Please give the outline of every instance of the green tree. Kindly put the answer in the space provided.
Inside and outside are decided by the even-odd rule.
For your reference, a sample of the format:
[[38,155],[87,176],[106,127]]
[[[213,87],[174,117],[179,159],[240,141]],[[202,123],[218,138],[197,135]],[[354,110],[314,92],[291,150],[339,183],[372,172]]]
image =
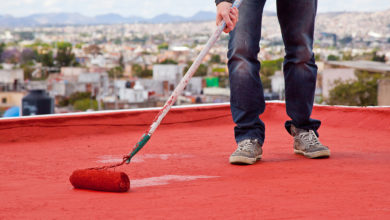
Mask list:
[[69,102],[72,106],[77,100],[86,99],[90,99],[91,97],[91,93],[89,92],[78,92],[71,94],[69,97]]
[[[200,65],[193,76],[200,77],[207,76],[208,70],[208,66],[204,64],[200,64]],[[184,68],[183,74],[187,73],[187,72],[193,63],[194,62],[190,61],[187,63],[187,67]]]
[[77,61],[76,63],[75,55],[72,51],[72,44],[67,42],[58,42],[57,45],[58,50],[57,53],[56,57],[57,65],[60,67],[73,66],[77,66]]
[[117,37],[114,41],[114,44],[119,45],[123,44],[122,43],[122,39],[118,37],[118,39]]
[[73,107],[75,110],[84,111],[88,110],[89,109],[98,110],[98,104],[96,100],[88,98],[84,98],[86,99],[80,99],[74,102]]
[[347,53],[343,53],[342,60],[347,61],[353,60],[353,57],[351,52],[345,52]]
[[118,63],[119,61],[119,65],[123,70],[125,67],[123,54],[121,54]]
[[166,42],[163,43],[159,45],[158,46],[158,50],[167,50],[169,48],[169,44]]
[[377,55],[377,51],[373,51],[372,56],[372,61],[382,62],[386,62],[386,58],[385,55],[379,56],[381,55]]
[[123,77],[124,69],[120,66],[119,66],[112,68],[109,70],[108,69],[108,74],[110,78],[119,78]]
[[326,102],[331,105],[338,105],[361,106],[373,106],[377,105],[377,91],[378,85],[377,81],[382,78],[383,78],[383,74],[379,73],[371,73],[364,71],[356,71],[355,74],[358,80],[351,80],[344,82],[337,80],[334,83],[334,88],[330,91],[328,100]]
[[166,59],[163,61],[159,63],[161,64],[178,64],[175,60],[171,59]]
[[0,58],[2,54],[6,47],[6,44],[5,43],[1,43],[0,46]]
[[210,61],[210,63],[221,63],[221,59],[220,55],[216,54],[214,55],[212,55]]
[[148,78],[153,76],[153,71],[151,70],[146,67],[143,68],[143,67],[138,64],[134,64],[132,67],[132,69],[133,75],[141,78]]
[[275,73],[277,71],[281,70],[284,59],[282,58],[274,60],[268,60],[262,61],[261,66],[260,74],[264,90],[265,89],[271,89],[271,78]]
[[23,70],[24,74],[24,79],[28,79],[31,80],[32,78],[32,73],[34,72],[34,68],[31,65],[25,64],[21,66]]
[[48,51],[47,53],[41,54],[39,59],[42,63],[42,66],[47,67],[52,67],[54,66],[54,62],[53,53],[52,51]]
[[327,60],[330,61],[336,61],[340,60],[340,57],[339,57],[335,55],[330,54],[329,56],[328,54]]

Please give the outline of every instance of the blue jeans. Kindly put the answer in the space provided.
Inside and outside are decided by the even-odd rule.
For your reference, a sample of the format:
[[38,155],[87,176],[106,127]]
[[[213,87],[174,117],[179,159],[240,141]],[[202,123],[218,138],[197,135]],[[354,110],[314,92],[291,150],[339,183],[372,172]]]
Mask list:
[[[265,111],[265,103],[262,84],[259,74],[261,65],[257,58],[260,49],[259,44],[261,33],[262,16],[265,0],[244,0],[240,8],[239,15],[239,19],[234,30],[230,32],[229,48],[228,53],[228,62],[231,97],[231,110],[234,121],[236,125],[234,129],[235,134],[235,138],[237,142],[247,138],[258,139],[263,142],[265,138],[265,126],[259,117]],[[304,129],[317,131],[321,124],[319,120],[310,118],[313,106],[317,74],[317,68],[312,50],[313,44],[314,25],[317,7],[317,0],[277,0],[277,13],[280,25],[285,48],[285,56],[283,65],[285,82],[285,87],[286,107],[287,113],[290,118],[284,125],[289,133],[291,125]]]

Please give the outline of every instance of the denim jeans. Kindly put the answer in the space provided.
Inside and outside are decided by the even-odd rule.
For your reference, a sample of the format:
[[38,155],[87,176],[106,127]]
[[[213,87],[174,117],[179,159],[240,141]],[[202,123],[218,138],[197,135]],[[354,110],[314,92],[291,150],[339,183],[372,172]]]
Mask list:
[[[264,142],[265,136],[265,125],[259,117],[265,111],[265,103],[262,83],[259,74],[261,65],[258,59],[258,54],[260,49],[259,44],[261,34],[262,16],[265,0],[244,0],[239,10],[239,19],[234,30],[230,32],[229,48],[228,53],[228,62],[231,97],[231,110],[234,121],[236,125],[234,129],[236,142],[249,138],[254,139],[259,139],[260,142]],[[317,0],[277,0],[277,12],[285,48],[285,54],[283,66],[285,85],[286,109],[287,113],[291,120],[286,121],[285,128],[289,133],[292,123],[295,127],[310,130],[314,130],[318,135],[317,130],[322,123],[318,120],[310,118],[313,106],[317,74],[317,68],[312,50],[315,19],[317,7]]]

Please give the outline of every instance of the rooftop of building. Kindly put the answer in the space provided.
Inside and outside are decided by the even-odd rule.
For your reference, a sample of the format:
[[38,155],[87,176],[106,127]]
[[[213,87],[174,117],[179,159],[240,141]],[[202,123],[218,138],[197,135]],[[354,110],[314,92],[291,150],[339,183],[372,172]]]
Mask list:
[[327,61],[327,64],[338,66],[346,67],[351,68],[364,70],[376,72],[381,72],[385,73],[390,72],[390,65],[385,63],[379,62],[369,61],[361,60],[359,61]]
[[357,219],[387,219],[390,215],[390,175],[390,107],[371,107],[363,108],[315,106],[312,117],[321,119],[323,124],[319,131],[321,141],[330,147],[333,155],[327,159],[309,159],[293,154],[292,139],[284,129],[284,122],[287,118],[284,103],[267,103],[266,111],[261,117],[266,124],[266,137],[263,160],[253,166],[233,166],[228,163],[228,157],[235,147],[230,109],[228,104],[181,107],[173,108],[144,149],[137,154],[131,164],[115,169],[128,173],[131,183],[130,192],[121,194],[80,190],[74,190],[68,179],[73,170],[114,163],[130,150],[150,124],[159,109],[126,110],[122,111],[42,116],[7,119],[0,119],[0,171],[2,175],[0,183],[0,219],[118,219],[122,218],[139,219],[204,219],[209,218],[222,219]]

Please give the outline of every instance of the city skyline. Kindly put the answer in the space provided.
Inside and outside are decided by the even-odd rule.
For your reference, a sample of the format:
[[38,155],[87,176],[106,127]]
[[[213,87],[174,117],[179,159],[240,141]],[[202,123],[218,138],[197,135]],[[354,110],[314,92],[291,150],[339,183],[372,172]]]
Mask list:
[[[57,0],[15,0],[13,1],[3,2],[0,7],[1,15],[8,15],[20,17],[41,13],[57,13],[61,12],[70,13],[78,13],[89,16],[94,16],[102,14],[115,13],[124,16],[139,16],[147,18],[151,18],[157,15],[166,13],[174,15],[178,15],[188,17],[200,11],[215,11],[215,5],[214,0],[200,0],[191,2],[175,0],[147,0],[143,1],[127,0],[126,1],[120,0],[69,0],[65,2]],[[390,2],[387,0],[349,0],[336,2],[331,0],[321,0],[318,4],[318,13],[326,12],[349,11],[380,11],[390,9]],[[267,1],[265,8],[268,11],[276,11],[276,1]]]

